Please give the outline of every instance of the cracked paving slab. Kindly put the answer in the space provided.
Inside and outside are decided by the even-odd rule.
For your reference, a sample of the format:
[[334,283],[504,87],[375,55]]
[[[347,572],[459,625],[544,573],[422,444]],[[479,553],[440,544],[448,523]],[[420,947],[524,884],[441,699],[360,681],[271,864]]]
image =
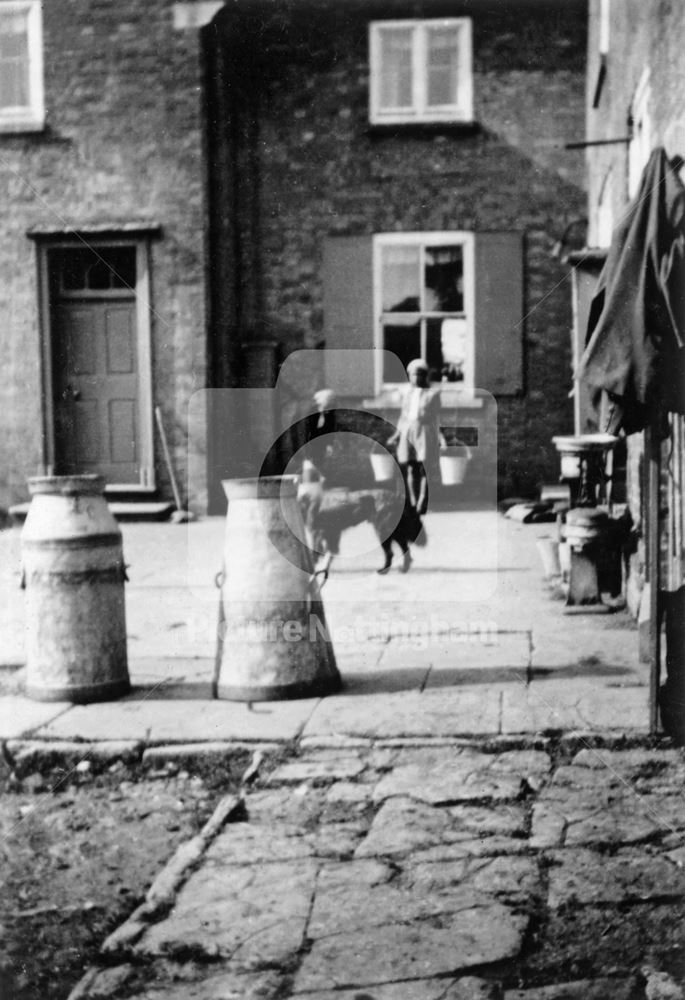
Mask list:
[[387,984],[373,986],[372,992],[366,990],[361,995],[358,989],[327,990],[292,995],[302,997],[302,1000],[375,1000],[496,1000],[498,995],[496,985],[476,977],[468,976],[457,979],[437,979],[398,981]]
[[148,927],[135,949],[137,957],[199,955],[216,959],[230,959],[234,968],[247,971],[290,962],[302,947],[317,873],[317,864],[310,859],[296,859],[288,862],[251,866],[205,866],[194,873],[179,892],[173,910],[163,921]]
[[310,758],[305,758],[288,762],[275,770],[267,779],[269,785],[309,783],[326,783],[345,779],[350,780],[356,778],[365,770],[366,764],[361,758],[360,754],[328,752],[323,751]]
[[355,851],[355,858],[383,856],[400,856],[429,849],[443,849],[449,846],[451,858],[486,853],[517,853],[525,848],[526,842],[520,835],[520,828],[515,819],[508,827],[505,819],[499,824],[494,816],[492,826],[479,829],[482,814],[480,810],[474,817],[464,816],[464,810],[434,807],[407,797],[398,796],[386,800],[374,817],[370,830]]
[[550,866],[548,874],[549,888],[548,904],[553,909],[569,905],[614,904],[670,898],[682,898],[685,894],[685,872],[664,855],[622,851],[608,857],[583,848],[554,852],[549,855]]
[[[369,860],[326,867],[321,870],[307,933],[314,940],[381,926],[391,923],[405,924],[486,905],[491,901],[484,892],[476,892],[470,887],[458,884],[458,877],[452,881],[443,876],[441,891],[426,893],[419,877],[406,878],[394,867],[375,860]],[[462,875],[466,866],[462,864]]]
[[[223,969],[207,972],[206,967],[199,967],[191,963],[171,969],[164,963],[155,963],[143,972],[144,984],[140,983],[141,973],[131,965],[117,966],[98,972],[79,996],[79,1000],[101,1000],[114,996],[126,996],[127,1000],[273,1000],[282,995],[282,974],[274,970],[242,974]],[[126,993],[120,992],[126,986]]]
[[388,923],[375,929],[372,935],[365,929],[335,935],[315,940],[310,951],[304,958],[295,979],[295,993],[334,988],[363,987],[405,979],[422,979],[459,973],[478,966],[513,958],[520,953],[529,918],[495,901],[452,913],[441,914],[419,923]]
[[405,795],[433,804],[486,799],[498,801],[517,798],[526,786],[538,788],[550,772],[551,760],[545,752],[531,750],[513,751],[503,754],[488,754],[459,748],[443,749],[416,750],[400,754],[391,773],[381,779],[374,791],[374,798],[377,802],[395,795]]
[[[673,829],[663,810],[664,802],[660,800],[656,812],[648,802],[639,801],[633,795],[621,795],[611,801],[599,802],[596,796],[568,792],[566,801],[538,803],[533,808],[530,846],[536,848],[568,846],[639,844]],[[685,826],[685,803],[681,801],[672,803],[679,817],[675,817],[681,829]]]
[[607,762],[612,760],[605,752],[600,756],[584,756],[583,761],[603,760],[601,766],[566,765],[558,768],[549,784],[542,791],[533,808],[531,838],[531,846],[537,848],[565,846],[636,844],[657,837],[685,830],[685,798],[674,787],[674,779],[679,776],[682,765],[673,760],[673,767],[641,751],[624,761],[615,758],[611,767]]

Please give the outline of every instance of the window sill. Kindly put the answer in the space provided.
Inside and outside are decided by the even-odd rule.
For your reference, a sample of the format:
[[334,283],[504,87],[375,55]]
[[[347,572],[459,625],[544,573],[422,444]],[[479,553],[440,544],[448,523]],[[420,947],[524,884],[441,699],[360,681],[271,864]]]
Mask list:
[[[441,404],[444,409],[482,409],[484,405],[484,399],[476,395],[473,390],[464,389],[458,390],[447,388],[433,384],[432,389],[439,389],[441,397]],[[402,389],[385,389],[374,397],[362,400],[362,405],[370,410],[389,409],[399,409],[401,405],[401,397]]]
[[444,120],[422,121],[411,120],[403,121],[390,121],[384,122],[370,122],[365,133],[372,138],[391,138],[398,134],[404,137],[428,137],[443,134],[470,136],[479,132],[481,127],[477,121],[448,121]]
[[0,117],[0,135],[17,135],[41,132],[45,130],[45,123],[44,119],[29,118],[30,117],[12,119]]

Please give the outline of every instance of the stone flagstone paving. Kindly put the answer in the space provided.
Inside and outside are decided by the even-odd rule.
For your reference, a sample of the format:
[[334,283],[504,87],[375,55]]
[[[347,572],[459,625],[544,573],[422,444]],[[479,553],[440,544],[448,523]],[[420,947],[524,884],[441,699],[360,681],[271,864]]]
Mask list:
[[543,749],[487,749],[473,745],[332,747],[305,749],[258,780],[245,796],[244,809],[221,829],[178,891],[172,905],[125,924],[105,943],[103,967],[92,970],[72,994],[72,1000],[111,996],[126,1000],[530,1000],[674,1000],[682,993],[644,992],[646,982],[678,986],[668,971],[653,971],[661,963],[685,970],[684,906],[685,810],[683,753],[673,750],[583,748],[577,752],[547,743]]

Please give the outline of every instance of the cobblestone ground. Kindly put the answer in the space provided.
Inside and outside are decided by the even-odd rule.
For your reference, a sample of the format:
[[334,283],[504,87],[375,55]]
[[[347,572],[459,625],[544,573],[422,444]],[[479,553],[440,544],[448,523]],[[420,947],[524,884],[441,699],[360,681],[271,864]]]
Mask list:
[[685,980],[685,796],[685,756],[665,747],[605,749],[568,740],[555,744],[541,739],[530,749],[481,744],[415,746],[357,742],[327,747],[301,746],[298,755],[253,783],[242,799],[225,806],[215,823],[173,860],[161,880],[171,891],[160,890],[104,943],[101,966],[91,971],[72,994],[72,1000],[115,996],[129,1000],[282,1000],[647,1000],[678,1000]]

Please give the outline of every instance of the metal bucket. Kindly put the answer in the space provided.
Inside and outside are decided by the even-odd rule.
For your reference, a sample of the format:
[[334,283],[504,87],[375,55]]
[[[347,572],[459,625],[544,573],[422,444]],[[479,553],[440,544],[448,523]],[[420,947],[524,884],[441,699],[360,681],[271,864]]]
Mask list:
[[457,446],[441,451],[439,458],[441,480],[443,485],[455,485],[463,483],[470,458],[470,450],[465,446]]
[[370,452],[370,459],[374,475],[375,482],[386,482],[393,479],[397,470],[397,463],[391,454],[385,451]]
[[225,530],[215,694],[218,698],[239,701],[258,701],[319,696],[338,690],[341,683],[328,633],[321,596],[310,554],[303,541],[305,533],[297,497],[297,478],[288,476],[224,481],[222,485],[228,499]]
[[26,596],[27,648],[27,695],[41,701],[67,700],[80,703],[112,699],[125,694],[130,688],[127,661],[124,582],[125,578],[121,532],[104,498],[104,478],[93,475],[38,477],[28,480],[32,499],[21,536],[22,580]]

